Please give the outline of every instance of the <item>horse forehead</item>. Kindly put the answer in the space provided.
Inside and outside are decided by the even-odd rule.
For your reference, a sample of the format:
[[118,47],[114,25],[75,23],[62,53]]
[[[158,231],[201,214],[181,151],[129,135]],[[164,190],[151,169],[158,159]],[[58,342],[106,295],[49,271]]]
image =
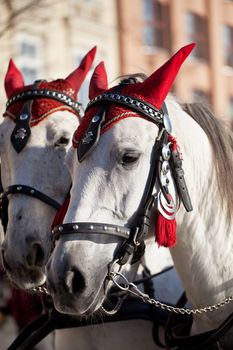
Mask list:
[[32,128],[39,131],[39,129],[48,128],[46,129],[54,130],[54,132],[62,130],[70,133],[71,132],[73,133],[76,128],[77,128],[79,124],[79,120],[76,115],[68,111],[58,111],[53,113],[46,118],[38,125]]
[[113,127],[113,136],[115,141],[117,141],[121,142],[124,140],[133,142],[140,145],[140,144],[144,144],[151,141],[151,139],[153,139],[156,134],[157,130],[157,126],[150,122],[140,117],[130,117],[120,121],[116,124]]

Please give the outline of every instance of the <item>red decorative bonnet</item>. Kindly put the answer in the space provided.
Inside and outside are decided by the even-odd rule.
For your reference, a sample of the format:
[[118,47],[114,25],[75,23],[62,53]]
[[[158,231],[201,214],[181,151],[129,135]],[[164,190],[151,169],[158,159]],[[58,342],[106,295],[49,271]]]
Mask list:
[[[66,95],[76,102],[77,100],[77,94],[86,76],[90,69],[96,54],[96,47],[88,52],[81,62],[78,68],[65,79],[58,79],[50,82],[44,81],[39,82],[36,89],[41,89],[58,92]],[[61,110],[67,110],[75,114],[74,109],[58,100],[44,97],[34,98],[33,100],[30,126],[34,126],[36,125],[47,116],[56,111]],[[19,69],[15,65],[11,58],[5,79],[5,88],[6,94],[9,100],[16,96],[26,92],[32,89],[32,85],[25,86],[23,77]],[[7,116],[14,120],[16,119],[22,109],[25,100],[21,99],[9,105],[5,111],[4,116]]]
[[[182,64],[196,44],[190,44],[180,49],[175,55],[143,82],[131,83],[123,83],[113,88],[108,90],[108,85],[107,76],[103,62],[98,65],[95,70],[90,83],[89,96],[90,100],[86,113],[74,135],[73,140],[73,147],[78,148],[78,159],[81,161],[96,144],[96,140],[98,140],[99,130],[97,131],[96,126],[91,126],[96,124],[96,120],[99,120],[99,124],[102,133],[106,131],[116,123],[122,119],[130,117],[138,117],[153,120],[157,125],[162,123],[165,129],[163,114],[161,110],[166,97],[170,90],[178,72]],[[172,247],[176,242],[176,224],[175,215],[170,217],[168,212],[166,216],[158,207],[156,219],[156,240],[159,246]],[[109,105],[103,124],[97,112],[105,102]],[[172,144],[174,149],[177,149],[177,144],[175,139],[170,134],[168,138]]]
[[[140,82],[120,87],[120,94],[126,95],[132,97],[138,98],[152,105],[157,109],[160,110],[166,97],[170,90],[178,72],[183,62],[194,48],[195,44],[189,44],[180,49],[177,53],[173,55],[170,59],[143,82]],[[90,100],[101,94],[108,92],[111,92],[112,88],[108,90],[108,83],[106,71],[102,61],[96,68],[91,79],[89,91],[89,96]],[[113,108],[111,106],[102,129],[102,133],[108,129],[115,123],[122,119],[133,116],[136,117],[144,117],[127,107],[115,104]],[[73,142],[73,146],[77,147],[78,142],[85,132],[93,115],[98,110],[94,107],[87,111],[74,135]],[[127,111],[128,109],[128,113],[124,113]]]

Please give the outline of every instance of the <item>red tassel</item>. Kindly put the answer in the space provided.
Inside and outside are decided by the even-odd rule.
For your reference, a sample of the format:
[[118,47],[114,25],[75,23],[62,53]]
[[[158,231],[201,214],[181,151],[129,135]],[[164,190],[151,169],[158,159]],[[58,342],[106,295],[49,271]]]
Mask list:
[[171,247],[175,245],[176,243],[176,222],[175,218],[171,220],[166,219],[160,212],[158,212],[157,217],[157,219],[155,231],[156,241],[158,245],[158,246]]

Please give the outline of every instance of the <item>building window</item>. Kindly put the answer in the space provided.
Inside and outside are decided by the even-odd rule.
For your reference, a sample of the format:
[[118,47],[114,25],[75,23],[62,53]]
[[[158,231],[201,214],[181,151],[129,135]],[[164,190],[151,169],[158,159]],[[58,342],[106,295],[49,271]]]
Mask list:
[[225,63],[228,66],[233,67],[233,27],[231,26],[224,25],[223,28],[222,34],[223,38],[223,52]]
[[187,36],[187,41],[190,42],[195,42],[196,46],[191,55],[194,57],[208,61],[209,59],[209,51],[208,30],[208,26],[207,19],[204,17],[190,12],[186,14],[185,19],[185,25]]
[[25,85],[31,84],[37,79],[41,78],[42,72],[42,59],[43,55],[42,50],[43,49],[42,45],[42,41],[39,37],[30,35],[23,33],[19,33],[16,37],[16,51],[17,49],[16,55],[18,56],[17,60],[17,64],[22,72],[24,77]]
[[33,43],[23,42],[21,44],[21,54],[24,55],[35,58],[37,53],[36,51],[36,47]]
[[157,0],[143,0],[143,15],[144,19],[143,34],[143,41],[144,45],[151,47],[157,47],[166,49],[170,51],[171,46],[170,41],[171,36],[170,33],[170,20],[169,5],[161,3]]
[[192,92],[192,101],[195,102],[202,103],[208,106],[209,107],[211,107],[211,98],[209,93],[199,89],[194,89]]
[[33,68],[29,68],[25,66],[22,66],[21,70],[24,78],[24,80],[26,84],[30,84],[34,82],[38,77],[37,70]]

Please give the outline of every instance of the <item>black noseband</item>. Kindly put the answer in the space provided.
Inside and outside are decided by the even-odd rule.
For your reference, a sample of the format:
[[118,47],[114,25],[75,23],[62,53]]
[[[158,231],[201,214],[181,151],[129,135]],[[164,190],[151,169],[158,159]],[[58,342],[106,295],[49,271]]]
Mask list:
[[48,196],[32,187],[23,185],[13,185],[8,187],[1,193],[0,198],[0,208],[2,224],[4,229],[4,232],[6,232],[8,221],[8,205],[9,203],[8,196],[14,194],[23,194],[29,196],[34,197],[57,210],[59,209],[61,205],[56,201]]

